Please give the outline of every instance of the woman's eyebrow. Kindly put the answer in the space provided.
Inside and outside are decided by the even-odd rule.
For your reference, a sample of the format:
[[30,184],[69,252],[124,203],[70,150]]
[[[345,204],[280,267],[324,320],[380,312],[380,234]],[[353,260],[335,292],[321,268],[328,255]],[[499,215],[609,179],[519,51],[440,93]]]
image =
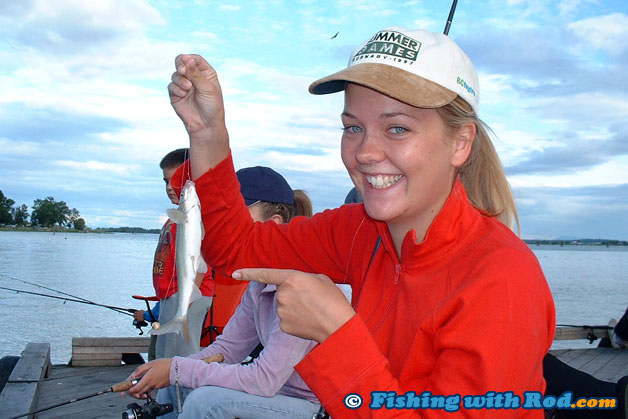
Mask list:
[[416,120],[419,119],[415,116],[407,113],[401,112],[392,112],[390,113],[382,113],[380,116],[382,119],[394,117],[399,116],[403,116],[411,118]]
[[354,115],[346,111],[341,113],[341,117],[345,117],[355,119],[357,119],[358,118]]

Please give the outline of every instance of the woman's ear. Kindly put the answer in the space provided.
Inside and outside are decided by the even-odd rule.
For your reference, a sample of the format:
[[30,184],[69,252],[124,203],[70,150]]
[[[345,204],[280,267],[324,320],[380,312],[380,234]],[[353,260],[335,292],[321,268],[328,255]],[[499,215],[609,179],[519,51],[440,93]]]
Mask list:
[[459,167],[463,165],[467,159],[472,149],[473,142],[476,136],[477,130],[475,123],[470,122],[463,125],[455,134],[454,143],[455,149],[452,158],[452,166]]
[[283,224],[284,221],[283,220],[282,216],[278,214],[275,214],[271,216],[270,219],[271,220],[278,224]]

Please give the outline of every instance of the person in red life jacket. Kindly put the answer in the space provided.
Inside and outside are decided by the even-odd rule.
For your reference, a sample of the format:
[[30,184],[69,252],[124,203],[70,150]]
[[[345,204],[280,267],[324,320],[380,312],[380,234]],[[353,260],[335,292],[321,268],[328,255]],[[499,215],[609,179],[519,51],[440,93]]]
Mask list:
[[[203,256],[214,269],[240,279],[277,285],[278,313],[283,331],[319,343],[295,368],[332,417],[448,417],[453,410],[457,417],[508,417],[543,418],[542,409],[466,409],[461,397],[510,392],[521,399],[525,392],[546,390],[541,363],[552,343],[555,326],[555,310],[550,290],[536,257],[511,229],[518,223],[514,199],[486,127],[478,116],[479,85],[473,64],[459,46],[444,34],[393,27],[378,32],[353,51],[346,69],[311,84],[311,93],[324,94],[344,91],[343,131],[340,149],[342,160],[364,202],[318,213],[310,219],[296,219],[287,224],[253,223],[239,190],[229,146],[221,88],[214,68],[199,55],[178,55],[169,90],[172,105],[189,132],[191,172],[202,204],[204,227],[213,234],[202,243]],[[447,406],[407,407],[396,402],[434,395],[448,398]],[[351,305],[333,282],[352,285]],[[393,408],[371,398],[373,393],[393,398]]]
[[[158,299],[159,297],[158,320],[163,325],[175,315],[177,307],[177,298],[172,298],[178,289],[177,284],[175,260],[176,232],[176,223],[167,219],[161,230],[153,262],[153,285]],[[208,272],[198,273],[196,282],[203,296],[191,305],[188,314],[188,325],[190,333],[190,341],[182,334],[171,333],[157,336],[151,336],[151,343],[155,340],[155,358],[171,357],[176,355],[185,356],[197,352],[200,348],[200,336],[205,315],[211,304],[214,290],[212,272],[208,268]],[[178,205],[182,184],[170,182],[171,178],[175,172],[186,160],[189,152],[188,148],[180,148],[170,152],[163,157],[160,163],[166,188],[166,193],[173,205]],[[139,310],[134,315],[145,317],[148,313]],[[152,322],[156,320],[144,318]],[[149,361],[153,357],[149,354]]]

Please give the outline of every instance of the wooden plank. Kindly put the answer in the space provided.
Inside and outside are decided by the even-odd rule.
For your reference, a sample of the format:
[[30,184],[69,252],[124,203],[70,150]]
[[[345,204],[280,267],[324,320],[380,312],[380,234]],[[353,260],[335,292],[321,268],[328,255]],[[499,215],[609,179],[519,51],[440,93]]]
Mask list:
[[121,357],[117,359],[99,359],[77,360],[72,360],[72,367],[81,367],[85,366],[89,367],[98,366],[121,366]]
[[[595,351],[588,351],[593,354],[587,364],[583,366],[582,371],[595,376],[599,374],[606,366],[611,359],[614,354],[606,350],[607,348],[599,348]],[[610,351],[614,351],[611,348]]]
[[609,361],[606,364],[603,369],[601,369],[596,373],[596,377],[604,381],[617,382],[619,379],[628,374],[628,350],[617,350],[606,348],[610,353]]
[[570,365],[579,357],[582,355],[582,351],[571,349],[570,349],[557,356],[560,360]]
[[[38,404],[38,408],[49,406],[68,400],[106,389],[119,382],[126,380],[137,366],[103,367],[91,367],[75,368],[62,365],[55,365],[51,371],[50,377],[42,383]],[[126,406],[131,403],[136,402],[143,406],[144,401],[140,401],[127,396],[122,397],[116,393],[108,393],[102,395],[49,410],[38,414],[38,418],[44,419],[57,418],[80,418],[84,419],[110,417],[119,418],[123,412],[127,410]]]
[[20,358],[14,368],[7,382],[40,382],[47,373],[50,366],[50,343],[28,343]]
[[123,358],[121,353],[101,353],[97,354],[87,353],[72,353],[72,361],[73,363],[78,360],[94,360],[96,359],[103,360],[110,359],[108,360],[114,359],[119,361]]
[[587,364],[591,362],[591,361],[595,355],[596,351],[595,350],[591,351],[591,350],[584,349],[579,351],[574,349],[574,352],[576,352],[576,356],[572,358],[569,364],[573,367],[580,370],[584,370],[586,368]]
[[557,327],[555,332],[554,341],[563,340],[574,340],[587,339],[589,333],[592,333],[599,338],[608,338],[608,330],[606,329],[591,327],[592,328],[570,327]]
[[110,346],[139,346],[148,348],[150,344],[150,336],[146,337],[72,337],[72,347],[87,346],[101,346],[105,347]]
[[549,351],[563,362],[575,368],[588,373],[599,379],[604,381],[615,382],[620,378],[628,374],[628,351],[622,350],[615,350],[611,348],[585,348],[581,349],[559,350]]
[[50,366],[50,343],[28,343],[20,358],[16,364],[0,396],[0,412],[7,417],[16,416],[32,410],[36,404],[39,391],[39,387],[44,378],[48,373]]
[[3,417],[11,417],[20,415],[26,413],[35,409],[37,399],[39,390],[39,382],[7,382],[0,396],[0,412]]
[[81,376],[88,375],[92,377],[97,377],[104,372],[102,371],[108,368],[98,367],[91,367],[74,368],[69,365],[54,365],[51,370],[48,380],[43,381],[45,385],[51,380],[71,380]]
[[123,353],[145,353],[148,351],[148,347],[136,346],[115,346],[107,347],[93,346],[95,347],[87,346],[83,346],[79,347],[72,347],[72,354],[100,354]]

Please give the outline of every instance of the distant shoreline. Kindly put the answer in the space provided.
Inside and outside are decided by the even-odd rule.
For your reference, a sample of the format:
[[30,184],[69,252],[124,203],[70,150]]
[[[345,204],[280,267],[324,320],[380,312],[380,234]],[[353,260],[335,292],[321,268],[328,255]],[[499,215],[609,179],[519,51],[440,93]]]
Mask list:
[[529,239],[522,240],[529,245],[545,245],[568,246],[603,246],[607,247],[612,246],[628,246],[628,241],[617,240],[599,239],[553,239],[551,240],[547,239],[543,240]]
[[0,226],[0,231],[14,231],[31,232],[78,233],[92,233],[103,234],[120,233],[143,234],[160,234],[160,229],[146,229],[138,227],[127,227],[105,228],[86,228],[82,230],[71,229],[71,228],[56,227],[10,226]]
[[[159,234],[161,229],[146,229],[139,227],[126,227],[104,228],[87,228],[83,230],[68,229],[59,227],[39,227],[7,226],[0,226],[0,231],[15,231],[38,232],[52,232],[75,233],[94,233],[103,234],[120,233],[143,234]],[[526,244],[531,245],[580,246],[628,246],[628,240],[592,239],[585,238],[583,239],[522,239]]]

